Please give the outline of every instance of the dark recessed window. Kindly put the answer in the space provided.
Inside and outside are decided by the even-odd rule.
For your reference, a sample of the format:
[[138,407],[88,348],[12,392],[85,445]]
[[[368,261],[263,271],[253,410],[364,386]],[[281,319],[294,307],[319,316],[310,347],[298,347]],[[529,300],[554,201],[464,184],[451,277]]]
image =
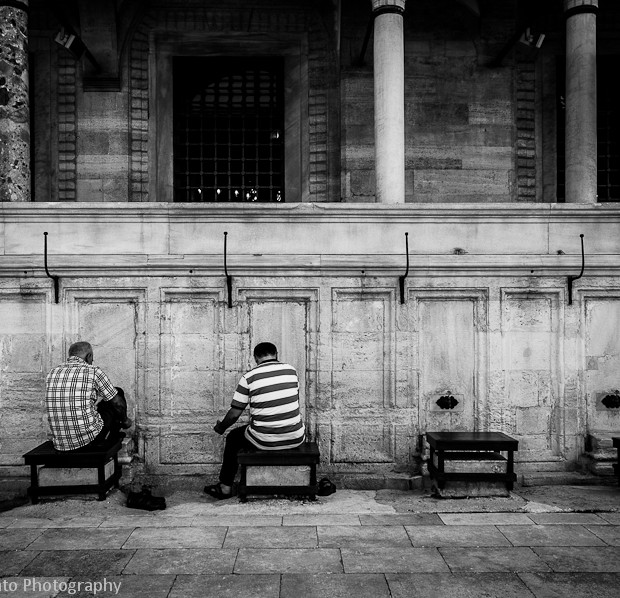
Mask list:
[[173,143],[174,165],[174,200],[178,202],[217,202],[239,201],[284,202],[284,143],[283,60],[279,58],[194,58],[176,57],[173,64],[174,74],[174,139]]

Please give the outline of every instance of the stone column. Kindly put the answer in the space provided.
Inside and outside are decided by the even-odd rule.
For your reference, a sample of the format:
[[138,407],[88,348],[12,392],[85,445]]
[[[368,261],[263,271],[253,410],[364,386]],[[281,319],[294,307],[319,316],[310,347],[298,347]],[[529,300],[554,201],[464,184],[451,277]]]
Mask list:
[[564,8],[566,19],[566,95],[565,124],[565,152],[566,202],[575,203],[597,203],[597,107],[596,54],[596,14],[598,10],[598,0],[564,0]]
[[27,36],[28,0],[0,0],[0,201],[30,201],[30,126]]
[[404,59],[403,14],[406,0],[372,0],[374,23],[374,85],[376,201],[380,203],[405,203],[405,155],[404,132]]

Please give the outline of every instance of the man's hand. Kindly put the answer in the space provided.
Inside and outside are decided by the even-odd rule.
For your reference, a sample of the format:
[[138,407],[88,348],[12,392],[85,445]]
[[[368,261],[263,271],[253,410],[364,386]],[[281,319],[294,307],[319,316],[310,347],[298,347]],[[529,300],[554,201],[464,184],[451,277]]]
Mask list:
[[221,435],[231,426],[237,421],[243,411],[244,410],[235,407],[231,407],[222,420],[218,420],[213,428],[215,432]]

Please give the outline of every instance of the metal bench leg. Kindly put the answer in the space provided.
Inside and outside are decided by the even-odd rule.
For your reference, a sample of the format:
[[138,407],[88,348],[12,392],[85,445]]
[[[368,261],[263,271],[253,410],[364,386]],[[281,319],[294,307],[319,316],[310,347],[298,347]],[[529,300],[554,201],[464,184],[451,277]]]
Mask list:
[[31,470],[31,485],[29,491],[30,496],[32,505],[39,503],[38,493],[39,486],[38,479],[38,466],[33,464],[30,466]]
[[[313,489],[317,487],[317,485],[316,464],[312,463],[314,464],[311,464],[310,475],[310,485]],[[309,500],[311,501],[315,501],[317,500],[316,495],[313,491],[309,495]]]
[[508,451],[507,468],[507,473],[509,477],[507,484],[507,491],[513,491],[513,485],[514,463],[514,458],[513,451]]
[[106,497],[106,491],[105,468],[105,464],[102,464],[97,467],[98,473],[98,501],[104,501]]
[[240,464],[240,473],[239,496],[239,500],[243,503],[247,502],[247,473],[246,469],[247,469],[245,464]]

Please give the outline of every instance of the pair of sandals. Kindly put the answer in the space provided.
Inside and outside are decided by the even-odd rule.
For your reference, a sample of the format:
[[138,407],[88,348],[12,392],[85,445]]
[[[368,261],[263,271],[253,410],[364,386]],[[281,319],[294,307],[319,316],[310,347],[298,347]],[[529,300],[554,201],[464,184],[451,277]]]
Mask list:
[[218,500],[230,499],[233,495],[232,490],[228,493],[224,493],[221,486],[221,483],[217,483],[212,485],[208,485],[204,487],[204,492],[214,498]]

